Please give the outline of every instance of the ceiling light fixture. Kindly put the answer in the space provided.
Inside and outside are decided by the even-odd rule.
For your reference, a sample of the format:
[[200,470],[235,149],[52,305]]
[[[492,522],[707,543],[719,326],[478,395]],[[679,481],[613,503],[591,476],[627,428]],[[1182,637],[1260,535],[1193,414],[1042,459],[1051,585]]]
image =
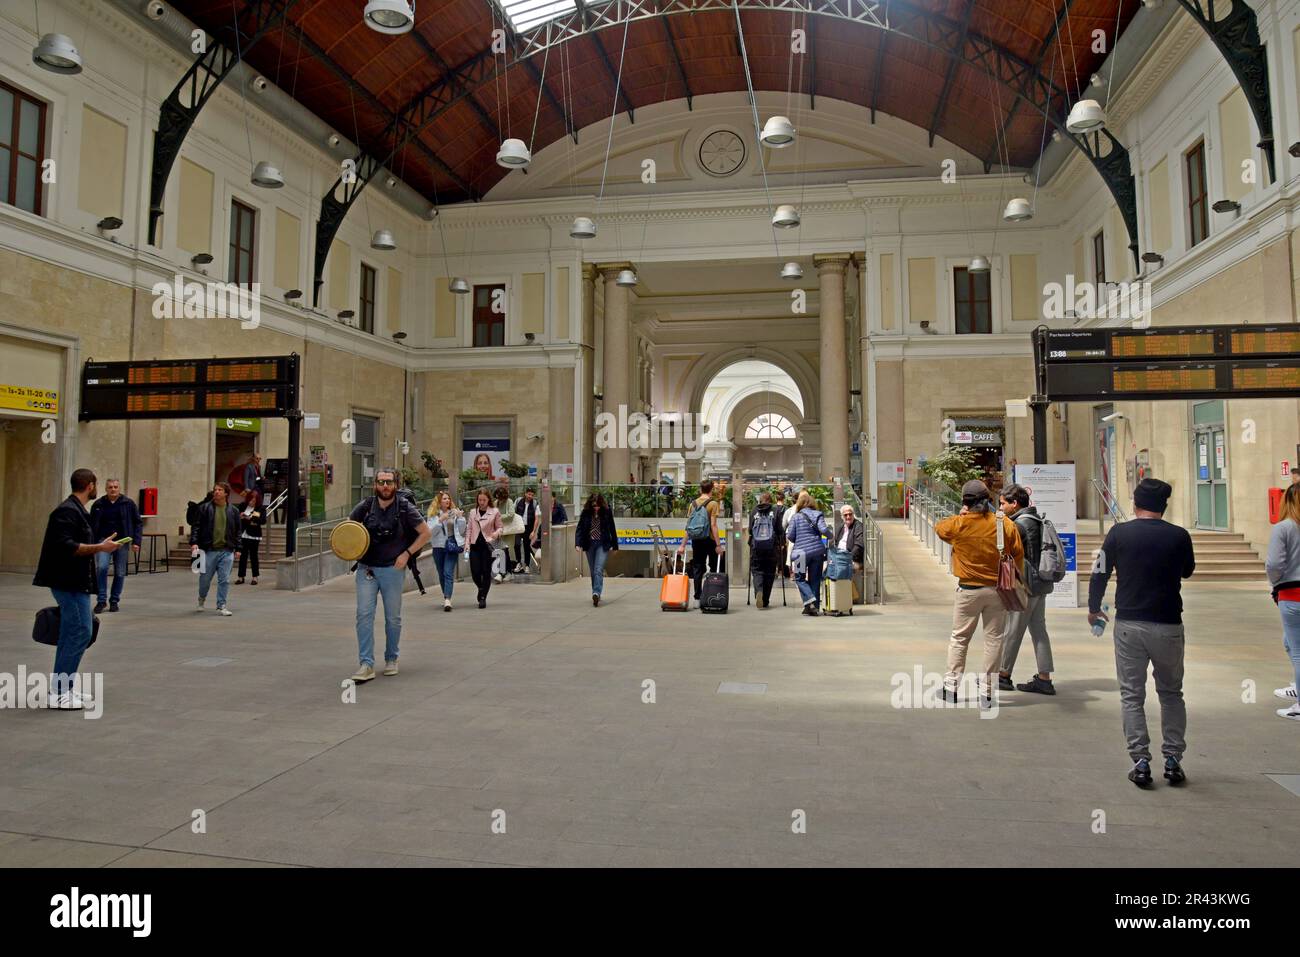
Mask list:
[[780,115],[771,117],[766,122],[760,135],[760,142],[767,147],[777,149],[788,147],[794,143],[796,134],[795,129],[789,118]]
[[413,26],[415,17],[414,0],[369,0],[364,9],[363,15],[366,25],[377,32],[393,35],[409,32]]
[[284,179],[279,169],[267,161],[263,160],[256,163],[251,174],[251,181],[253,185],[270,189],[276,189],[284,186]]
[[74,75],[82,72],[82,58],[71,39],[64,34],[50,33],[44,35],[32,50],[32,59],[35,64],[50,72],[63,75]]
[[982,255],[978,254],[972,257],[968,266],[968,272],[975,274],[989,273],[990,269],[990,264],[987,258]]
[[501,146],[496,156],[496,161],[500,166],[510,169],[526,167],[531,162],[531,155],[529,149],[522,140],[515,138],[508,138],[502,142]]
[[343,309],[338,314],[338,318],[343,321],[351,320],[355,315],[355,311],[351,309]]
[[212,254],[204,252],[196,254],[191,259],[192,265],[199,266],[210,264],[214,260]]
[[1003,219],[1010,222],[1022,222],[1033,218],[1033,212],[1029,199],[1017,197],[1009,201],[1003,213]]
[[799,214],[793,205],[784,204],[778,206],[772,218],[772,225],[777,228],[787,229],[799,227],[801,221]]
[[466,280],[460,277],[454,277],[449,284],[449,291],[455,294],[469,294],[470,288]]
[[596,226],[591,218],[579,216],[575,218],[571,227],[569,234],[571,238],[580,239],[591,239],[595,237],[597,233]]
[[803,276],[803,271],[801,265],[797,262],[792,261],[786,263],[781,270],[781,278],[789,280],[800,280]]
[[637,275],[631,268],[620,270],[616,277],[616,285],[627,288],[635,287],[638,282]]
[[394,235],[390,230],[384,229],[375,230],[370,244],[373,249],[384,251],[396,250],[397,246]]
[[1071,133],[1077,134],[1089,132],[1102,128],[1106,123],[1106,113],[1096,100],[1084,99],[1075,103],[1071,110],[1067,119],[1066,126]]

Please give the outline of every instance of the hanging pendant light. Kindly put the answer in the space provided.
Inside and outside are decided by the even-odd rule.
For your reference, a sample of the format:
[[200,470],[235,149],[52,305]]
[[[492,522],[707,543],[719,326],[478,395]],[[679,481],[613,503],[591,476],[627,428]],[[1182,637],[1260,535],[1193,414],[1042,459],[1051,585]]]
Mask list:
[[1069,131],[1076,134],[1090,132],[1104,126],[1106,122],[1106,113],[1096,100],[1084,99],[1075,103],[1068,116],[1066,126]]
[[79,74],[82,70],[82,58],[70,38],[62,34],[50,33],[44,35],[32,50],[32,59],[35,64],[50,72],[65,75]]
[[373,249],[385,251],[395,250],[397,246],[394,235],[390,230],[384,229],[380,229],[375,231],[370,244]]
[[968,266],[968,272],[975,274],[988,273],[990,270],[990,265],[988,259],[982,255],[978,254],[972,257]]
[[796,132],[789,118],[782,116],[772,116],[764,125],[760,138],[760,142],[767,147],[777,149],[788,147],[794,143]]
[[792,261],[786,263],[781,270],[781,278],[789,280],[797,280],[803,278],[803,271],[801,265],[797,262]]
[[1028,199],[1016,196],[1009,201],[1003,214],[1004,220],[1011,222],[1021,222],[1031,219],[1033,215],[1032,207]]
[[522,140],[515,138],[509,138],[502,143],[499,151],[496,156],[496,160],[499,165],[509,169],[526,167],[531,162],[531,155],[527,147]]
[[415,14],[413,1],[409,0],[369,0],[364,9],[363,15],[365,24],[375,31],[386,34],[400,34],[408,32],[413,28]]
[[449,284],[449,291],[455,294],[467,294],[470,290],[469,285],[465,279],[460,277],[454,277]]
[[616,280],[616,285],[629,288],[637,286],[638,281],[636,273],[631,269],[621,269],[617,275]]
[[772,218],[772,225],[777,228],[785,229],[798,227],[800,224],[800,218],[799,214],[793,205],[785,204],[778,206]]
[[253,185],[265,188],[274,189],[284,187],[284,179],[279,169],[265,160],[256,163],[251,175],[251,181]]
[[595,237],[597,233],[596,226],[591,218],[579,216],[574,219],[569,235],[573,238],[578,239],[590,239]]

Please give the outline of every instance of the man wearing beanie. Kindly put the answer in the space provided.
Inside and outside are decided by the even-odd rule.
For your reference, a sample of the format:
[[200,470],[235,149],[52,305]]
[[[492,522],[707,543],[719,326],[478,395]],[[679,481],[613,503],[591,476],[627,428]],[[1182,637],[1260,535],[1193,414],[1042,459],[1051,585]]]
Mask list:
[[1117,574],[1114,644],[1125,737],[1134,766],[1127,777],[1141,788],[1152,786],[1150,741],[1144,707],[1149,665],[1153,672],[1161,709],[1165,779],[1176,786],[1186,780],[1180,761],[1185,749],[1186,710],[1182,690],[1184,667],[1184,630],[1181,617],[1181,580],[1190,577],[1195,567],[1192,540],[1187,530],[1162,520],[1172,488],[1168,483],[1147,477],[1134,490],[1135,519],[1114,525],[1107,535],[1093,569],[1089,587],[1089,624],[1107,620],[1099,609],[1112,571]]
[[1019,567],[1023,559],[1023,547],[1014,523],[995,510],[984,482],[973,480],[964,485],[962,491],[963,505],[959,514],[940,521],[935,527],[936,535],[952,546],[952,571],[958,580],[954,609],[954,617],[942,694],[944,702],[957,703],[957,686],[964,671],[969,644],[979,622],[983,618],[985,637],[980,704],[985,707],[991,706],[993,689],[1000,662],[1007,613],[997,592],[1000,555],[997,540],[998,525],[1002,526],[1003,548]]

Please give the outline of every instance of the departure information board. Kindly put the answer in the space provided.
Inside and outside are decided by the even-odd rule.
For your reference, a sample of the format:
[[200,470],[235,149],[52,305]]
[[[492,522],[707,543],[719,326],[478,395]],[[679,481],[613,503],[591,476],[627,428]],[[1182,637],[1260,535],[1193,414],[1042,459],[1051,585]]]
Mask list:
[[1300,396],[1300,324],[1260,325],[1100,329],[1048,330],[1043,334],[1041,356],[1046,375],[1047,396],[1050,401],[1088,401],[1129,397],[1159,399]]
[[233,413],[253,413],[268,417],[283,416],[297,405],[298,359],[296,355],[272,357],[163,360],[139,362],[88,362],[83,366],[80,419],[189,418],[218,418]]

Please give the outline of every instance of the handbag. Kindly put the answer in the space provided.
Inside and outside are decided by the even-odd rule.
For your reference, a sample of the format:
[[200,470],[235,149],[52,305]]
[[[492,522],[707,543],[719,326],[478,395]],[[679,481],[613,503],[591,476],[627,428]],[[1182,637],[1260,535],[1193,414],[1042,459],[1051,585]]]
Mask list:
[[[48,645],[57,645],[61,623],[61,610],[57,605],[44,608],[37,612],[34,622],[32,636],[34,641]],[[95,643],[100,626],[100,618],[92,615],[93,625],[91,638],[87,648]]]
[[1005,537],[1002,522],[1008,520],[999,514],[996,519],[996,532],[997,550],[1000,556],[998,570],[997,593],[1005,609],[1014,612],[1024,611],[1029,605],[1029,593],[1017,564],[1013,558],[1005,551]]
[[456,523],[454,518],[449,516],[449,522],[450,528],[446,529],[446,539],[444,547],[446,553],[454,555],[458,555],[464,550],[462,544],[456,539],[455,527]]
[[826,577],[830,580],[850,580],[853,576],[853,567],[851,554],[848,550],[832,547],[829,551],[829,556]]

